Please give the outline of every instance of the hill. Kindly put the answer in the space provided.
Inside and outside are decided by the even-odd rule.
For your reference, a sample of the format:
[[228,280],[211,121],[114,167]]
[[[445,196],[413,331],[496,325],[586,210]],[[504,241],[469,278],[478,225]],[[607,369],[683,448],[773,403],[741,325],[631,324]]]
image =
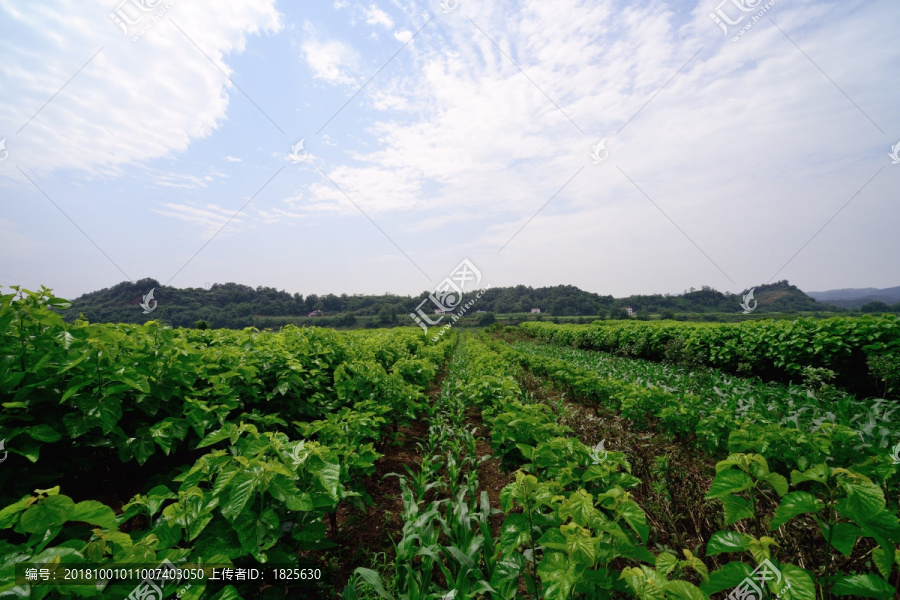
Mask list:
[[[205,321],[212,327],[240,328],[259,325],[270,317],[305,317],[314,312],[328,316],[322,323],[331,326],[355,326],[361,321],[369,326],[413,323],[408,317],[430,293],[424,292],[415,297],[388,294],[380,295],[303,295],[267,287],[252,287],[235,283],[215,284],[208,288],[177,288],[163,285],[154,279],[147,278],[134,282],[127,282],[83,295],[73,300],[72,308],[62,312],[69,322],[82,315],[91,322],[119,322],[140,323],[155,319],[177,326],[192,327],[199,320]],[[680,295],[636,295],[617,299],[610,295],[602,295],[565,285],[536,288],[520,286],[487,289],[468,312],[483,311],[501,314],[530,312],[532,308],[539,308],[542,314],[561,316],[625,317],[625,307],[630,307],[639,315],[693,313],[740,313],[742,298],[749,290],[736,294],[723,293],[705,286],[698,290],[692,289]],[[819,303],[785,280],[771,284],[758,286],[753,290],[757,306],[755,313],[807,311],[833,311],[834,307]],[[143,299],[152,289],[154,298],[145,307],[152,309],[149,313],[141,306]],[[433,312],[430,301],[422,309]],[[474,299],[474,294],[466,294],[465,301]]]
[[859,308],[866,304],[874,302],[882,302],[889,305],[900,303],[900,286],[882,289],[874,288],[851,288],[831,290],[820,292],[808,292],[807,294],[818,301],[846,308]]

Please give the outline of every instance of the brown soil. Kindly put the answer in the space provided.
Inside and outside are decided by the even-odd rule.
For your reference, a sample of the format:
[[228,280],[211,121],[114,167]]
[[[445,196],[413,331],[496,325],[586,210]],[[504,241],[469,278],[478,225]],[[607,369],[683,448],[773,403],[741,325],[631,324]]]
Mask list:
[[[407,427],[399,427],[394,443],[388,443],[378,449],[383,455],[375,464],[376,472],[364,480],[363,485],[373,502],[363,513],[348,505],[340,506],[336,516],[338,533],[331,532],[332,541],[340,545],[322,557],[334,567],[331,584],[336,596],[341,593],[357,567],[371,568],[375,554],[386,553],[385,562],[392,562],[393,556],[392,535],[396,542],[404,524],[400,515],[403,506],[399,478],[385,476],[390,473],[406,474],[405,465],[417,472],[423,458],[416,443],[428,437],[429,423],[423,418],[415,421]],[[427,391],[427,402],[433,403],[439,396],[450,366],[446,363]]]
[[[499,499],[501,490],[515,479],[513,474],[502,469],[500,460],[493,455],[493,451],[490,444],[489,429],[483,422],[481,414],[475,408],[471,408],[466,422],[467,426],[477,427],[476,443],[477,458],[480,462],[482,457],[488,456],[484,461],[478,463],[478,479],[479,483],[478,492],[480,498],[481,492],[486,491],[492,508],[500,508]],[[499,513],[490,518],[493,536],[497,539],[505,514]]]
[[428,435],[428,424],[423,420],[414,422],[411,427],[400,427],[397,442],[384,449],[384,456],[376,462],[376,472],[364,481],[365,490],[372,498],[373,504],[367,507],[364,513],[344,504],[337,511],[338,532],[336,537],[332,531],[332,540],[340,545],[329,553],[329,562],[338,566],[331,579],[335,589],[339,594],[349,580],[356,567],[371,567],[373,554],[383,552],[392,555],[391,535],[396,536],[402,529],[403,523],[400,515],[403,505],[398,477],[384,477],[390,473],[405,474],[404,464],[414,468],[421,463],[422,458],[415,443]]
[[684,547],[693,551],[699,546],[703,547],[713,532],[723,528],[721,506],[704,498],[714,476],[716,459],[700,453],[680,440],[673,440],[657,431],[635,431],[631,423],[614,413],[592,403],[567,399],[550,381],[526,372],[520,376],[520,383],[536,400],[552,405],[561,403],[566,407],[560,422],[573,430],[571,434],[590,447],[604,440],[606,450],[623,452],[632,468],[632,474],[643,482],[629,491],[633,498],[645,511],[651,530],[649,545],[656,548],[669,547],[680,555]]

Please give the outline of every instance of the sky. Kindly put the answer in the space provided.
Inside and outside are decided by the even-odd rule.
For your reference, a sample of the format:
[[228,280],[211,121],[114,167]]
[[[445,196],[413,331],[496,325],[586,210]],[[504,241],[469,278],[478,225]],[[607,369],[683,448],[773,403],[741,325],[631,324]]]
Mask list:
[[900,43],[900,5],[894,0],[521,1],[297,0],[0,0],[0,285],[47,286],[64,298],[148,277],[181,288],[231,282],[301,293],[417,294],[435,289],[466,259],[480,271],[480,286],[571,285],[606,295],[674,293],[706,285],[732,293],[784,278],[804,290],[900,286]]

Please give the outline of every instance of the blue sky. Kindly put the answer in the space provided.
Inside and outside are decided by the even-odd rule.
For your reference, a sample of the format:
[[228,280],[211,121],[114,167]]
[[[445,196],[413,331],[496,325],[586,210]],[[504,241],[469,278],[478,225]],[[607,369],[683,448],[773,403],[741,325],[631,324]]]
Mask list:
[[[741,0],[685,2],[469,1],[377,2],[123,0],[0,0],[0,109],[0,243],[0,284],[45,285],[68,297],[146,276],[181,288],[230,281],[306,293],[416,293],[433,288],[465,258],[473,262],[491,286],[572,284],[602,294],[675,293],[705,284],[733,292],[785,277],[805,290],[899,285],[900,166],[888,156],[900,139],[900,47],[895,40],[900,8],[895,1]],[[725,34],[709,15],[717,10],[735,22]],[[288,156],[301,138],[306,154],[297,165]],[[589,154],[602,139],[608,152],[596,163]],[[133,21],[126,35],[109,14]],[[732,38],[762,10],[764,14],[734,42]]]

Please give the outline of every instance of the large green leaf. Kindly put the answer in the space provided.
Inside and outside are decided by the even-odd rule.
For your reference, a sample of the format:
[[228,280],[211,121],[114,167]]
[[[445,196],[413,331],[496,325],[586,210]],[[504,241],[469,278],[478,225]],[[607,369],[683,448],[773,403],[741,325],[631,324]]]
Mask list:
[[886,504],[883,492],[881,488],[873,483],[866,481],[860,481],[856,482],[846,482],[842,485],[847,493],[847,498],[853,508],[855,513],[861,515],[869,515],[878,513],[885,508]]
[[[894,556],[892,556],[893,551],[887,553],[881,546],[874,548],[872,555],[873,561],[876,566],[883,577],[886,579],[890,578],[894,563]],[[897,550],[898,556],[900,558],[900,550]]]
[[59,441],[62,437],[60,433],[59,433],[48,424],[41,424],[29,427],[25,431],[29,436],[35,440],[47,443],[53,443]]
[[743,519],[754,517],[754,513],[749,507],[749,502],[742,497],[735,495],[726,495],[722,497],[725,520],[726,525],[731,525]]
[[0,529],[5,529],[13,526],[19,519],[19,514],[27,509],[35,500],[35,498],[31,496],[27,496],[22,499],[0,510]]
[[770,582],[770,586],[775,593],[778,594],[778,600],[816,600],[816,588],[812,577],[809,572],[801,568],[791,564],[783,564],[778,567],[783,578],[778,583]]
[[831,543],[833,547],[847,557],[850,557],[853,549],[857,541],[862,535],[862,529],[850,523],[838,523],[832,526],[819,522],[824,539],[829,539],[829,529],[831,533]]
[[727,495],[746,490],[753,487],[753,480],[745,472],[735,469],[728,469],[720,472],[716,475],[705,498],[719,498]]
[[214,444],[229,438],[231,434],[231,430],[224,427],[206,435],[197,445],[196,448],[203,448]]
[[24,531],[31,533],[35,532],[40,533],[62,525],[67,521],[75,505],[70,497],[63,495],[51,495],[44,500],[29,507],[21,517],[21,524]]
[[553,551],[544,554],[538,566],[538,573],[544,585],[544,597],[548,600],[567,600],[573,588],[579,580],[579,575],[583,568],[569,561],[564,553]]
[[587,529],[578,528],[565,536],[567,543],[566,548],[570,561],[589,568],[595,565],[595,549],[594,540]]
[[816,513],[820,511],[824,508],[823,502],[808,492],[796,491],[784,495],[774,514],[773,519],[770,525],[770,530],[774,530],[793,518],[801,514]]
[[760,480],[765,481],[774,489],[779,496],[784,496],[788,491],[788,483],[785,477],[777,473],[772,473],[770,472],[761,477]]
[[638,535],[642,542],[646,542],[649,535],[649,528],[647,524],[646,515],[639,505],[632,500],[626,500],[616,507],[616,511]]
[[529,544],[531,540],[530,524],[526,516],[520,513],[512,513],[507,516],[502,525],[500,535],[500,548],[504,555],[509,555],[516,551],[519,547]]
[[569,496],[561,505],[558,510],[559,517],[565,521],[571,517],[576,524],[583,527],[587,526],[596,510],[594,504],[592,495],[583,489],[578,489]]
[[677,566],[678,562],[678,558],[673,554],[669,552],[661,552],[656,558],[655,564],[657,572],[665,576],[672,572]]
[[133,452],[135,459],[139,465],[143,465],[155,451],[155,446],[151,438],[141,436],[136,438],[129,440],[128,445]]
[[115,512],[109,507],[98,501],[90,500],[77,503],[70,511],[68,517],[68,521],[82,521],[108,529],[117,529],[117,522]]
[[729,552],[743,552],[749,550],[750,544],[751,536],[732,531],[716,531],[710,538],[706,547],[706,556],[712,556],[718,554]]
[[256,488],[257,482],[256,478],[252,473],[246,472],[239,472],[232,480],[228,488],[228,501],[220,502],[221,512],[228,520],[234,522],[237,517],[243,510],[247,503],[251,498]]
[[668,598],[672,598],[686,600],[708,600],[698,587],[688,582],[678,580],[665,582],[662,587],[665,591]]
[[832,594],[839,596],[847,596],[873,598],[888,600],[893,599],[896,592],[894,587],[878,575],[872,574],[853,574],[838,577],[832,588]]
[[96,410],[92,410],[90,414],[99,418],[104,435],[110,433],[116,426],[123,415],[121,398],[106,396],[99,401],[96,407]]
[[709,575],[709,580],[700,586],[703,591],[708,594],[713,594],[736,586],[749,576],[752,571],[752,567],[746,563],[735,561],[728,563],[721,568],[714,571]]

